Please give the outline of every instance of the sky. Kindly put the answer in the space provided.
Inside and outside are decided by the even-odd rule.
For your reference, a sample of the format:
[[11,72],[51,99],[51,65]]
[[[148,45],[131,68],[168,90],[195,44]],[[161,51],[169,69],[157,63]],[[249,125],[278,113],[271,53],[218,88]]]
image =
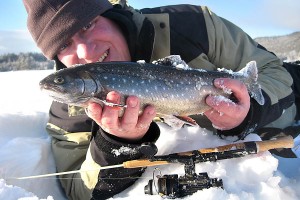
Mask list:
[[[41,70],[37,71],[0,72],[0,89],[1,93],[0,106],[0,199],[11,200],[66,200],[61,189],[57,178],[53,177],[23,180],[16,179],[17,177],[30,176],[51,173],[55,173],[55,165],[51,151],[50,139],[46,132],[45,128],[48,118],[48,112],[51,100],[45,93],[40,92],[38,82],[53,71],[49,70]],[[218,178],[223,180],[224,189],[218,188],[212,188],[200,191],[181,200],[193,200],[197,199],[208,200],[282,200],[300,200],[300,159],[290,158],[281,158],[274,156],[267,151],[239,158],[214,162],[196,163],[196,173],[207,172],[210,178]],[[236,139],[229,137],[222,139],[203,128],[187,127],[177,130],[172,129],[159,122],[161,133],[156,143],[158,150],[158,155],[164,155],[172,153],[189,151],[204,148],[214,147],[229,144]],[[162,175],[169,174],[175,174],[184,175],[184,166],[179,164],[171,164],[169,165],[148,167],[144,174],[133,186],[114,196],[111,200],[130,200],[134,199],[153,200],[161,200],[161,196],[155,195],[144,195],[144,187],[153,176],[153,172],[156,167],[161,171]],[[295,152],[300,158],[300,136],[295,141]],[[259,137],[251,133],[244,141],[260,141]],[[15,84],[15,80],[18,80],[20,84]]]
[[[148,7],[148,8],[153,7],[174,4],[188,4],[203,5],[207,6],[218,15],[225,18],[239,26],[253,38],[265,36],[275,36],[289,34],[300,30],[300,24],[298,19],[300,19],[300,5],[299,0],[218,0],[165,0],[161,1],[155,0],[128,0],[129,4],[138,9]],[[8,1],[0,1],[0,6],[1,10],[0,15],[0,54],[26,52],[40,52],[36,46],[26,28],[26,22],[27,14],[21,0],[10,0]]]

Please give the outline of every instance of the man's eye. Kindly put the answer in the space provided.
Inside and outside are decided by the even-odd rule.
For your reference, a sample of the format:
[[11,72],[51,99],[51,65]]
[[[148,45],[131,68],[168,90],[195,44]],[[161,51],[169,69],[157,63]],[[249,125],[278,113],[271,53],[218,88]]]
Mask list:
[[87,30],[92,28],[94,24],[94,22],[90,22],[90,23],[83,27],[82,30],[86,31]]
[[70,42],[67,42],[69,43],[65,43],[60,49],[60,52],[66,49],[70,44]]

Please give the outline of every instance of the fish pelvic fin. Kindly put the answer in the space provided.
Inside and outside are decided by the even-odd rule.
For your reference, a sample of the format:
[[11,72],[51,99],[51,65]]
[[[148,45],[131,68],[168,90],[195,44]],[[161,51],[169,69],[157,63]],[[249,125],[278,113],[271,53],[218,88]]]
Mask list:
[[245,84],[249,92],[251,97],[255,99],[260,105],[264,105],[265,104],[265,100],[263,95],[262,92],[261,87],[258,83],[257,81],[258,77],[258,71],[256,61],[250,61],[245,67],[238,72],[239,74],[240,72],[245,79]]
[[170,115],[158,114],[157,117],[161,118],[163,123],[165,123],[171,127],[175,129],[179,129],[183,127],[185,125],[187,125],[195,127],[199,127],[195,120],[190,117],[186,116],[180,116]]

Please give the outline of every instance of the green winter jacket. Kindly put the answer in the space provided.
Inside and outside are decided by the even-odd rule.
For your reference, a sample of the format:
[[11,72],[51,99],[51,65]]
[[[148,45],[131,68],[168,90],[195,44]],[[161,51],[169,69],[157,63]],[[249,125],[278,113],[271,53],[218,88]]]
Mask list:
[[[180,55],[191,67],[214,71],[218,68],[225,68],[237,71],[244,67],[249,61],[256,60],[259,72],[258,81],[262,88],[266,103],[262,106],[251,99],[251,106],[248,116],[240,126],[228,131],[218,131],[219,134],[228,135],[237,135],[242,138],[261,127],[265,126],[276,120],[281,121],[281,128],[291,124],[295,115],[295,110],[293,106],[294,97],[291,90],[292,80],[290,76],[282,66],[282,62],[273,54],[269,52],[253,40],[239,28],[225,19],[219,17],[206,7],[187,5],[180,5],[143,9],[138,12],[126,6],[123,2],[122,6],[117,6],[103,15],[117,22],[126,34],[127,40],[133,61],[142,60],[149,62],[170,55]],[[62,175],[60,181],[69,199],[79,200],[92,199],[106,199],[122,191],[134,183],[135,179],[123,177],[136,177],[141,175],[145,169],[127,169],[119,168],[98,171],[100,166],[119,164],[127,160],[142,158],[142,154],[137,150],[142,142],[155,142],[160,135],[159,127],[153,122],[144,138],[135,143],[130,143],[110,135],[106,133],[88,118],[82,109],[55,102],[53,102],[50,111],[50,116],[47,128],[49,134],[53,137],[52,146],[58,172],[82,169],[81,173]],[[130,151],[124,151],[119,154],[113,152],[122,147],[127,147]],[[57,68],[64,67],[57,61]]]

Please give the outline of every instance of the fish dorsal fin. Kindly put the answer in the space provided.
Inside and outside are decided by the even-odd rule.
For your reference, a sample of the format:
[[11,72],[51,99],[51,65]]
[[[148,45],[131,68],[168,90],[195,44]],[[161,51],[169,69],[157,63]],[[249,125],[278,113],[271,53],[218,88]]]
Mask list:
[[160,65],[169,66],[173,67],[177,69],[191,69],[186,63],[185,61],[181,59],[180,55],[172,55],[165,57],[158,60],[153,61],[152,64]]

